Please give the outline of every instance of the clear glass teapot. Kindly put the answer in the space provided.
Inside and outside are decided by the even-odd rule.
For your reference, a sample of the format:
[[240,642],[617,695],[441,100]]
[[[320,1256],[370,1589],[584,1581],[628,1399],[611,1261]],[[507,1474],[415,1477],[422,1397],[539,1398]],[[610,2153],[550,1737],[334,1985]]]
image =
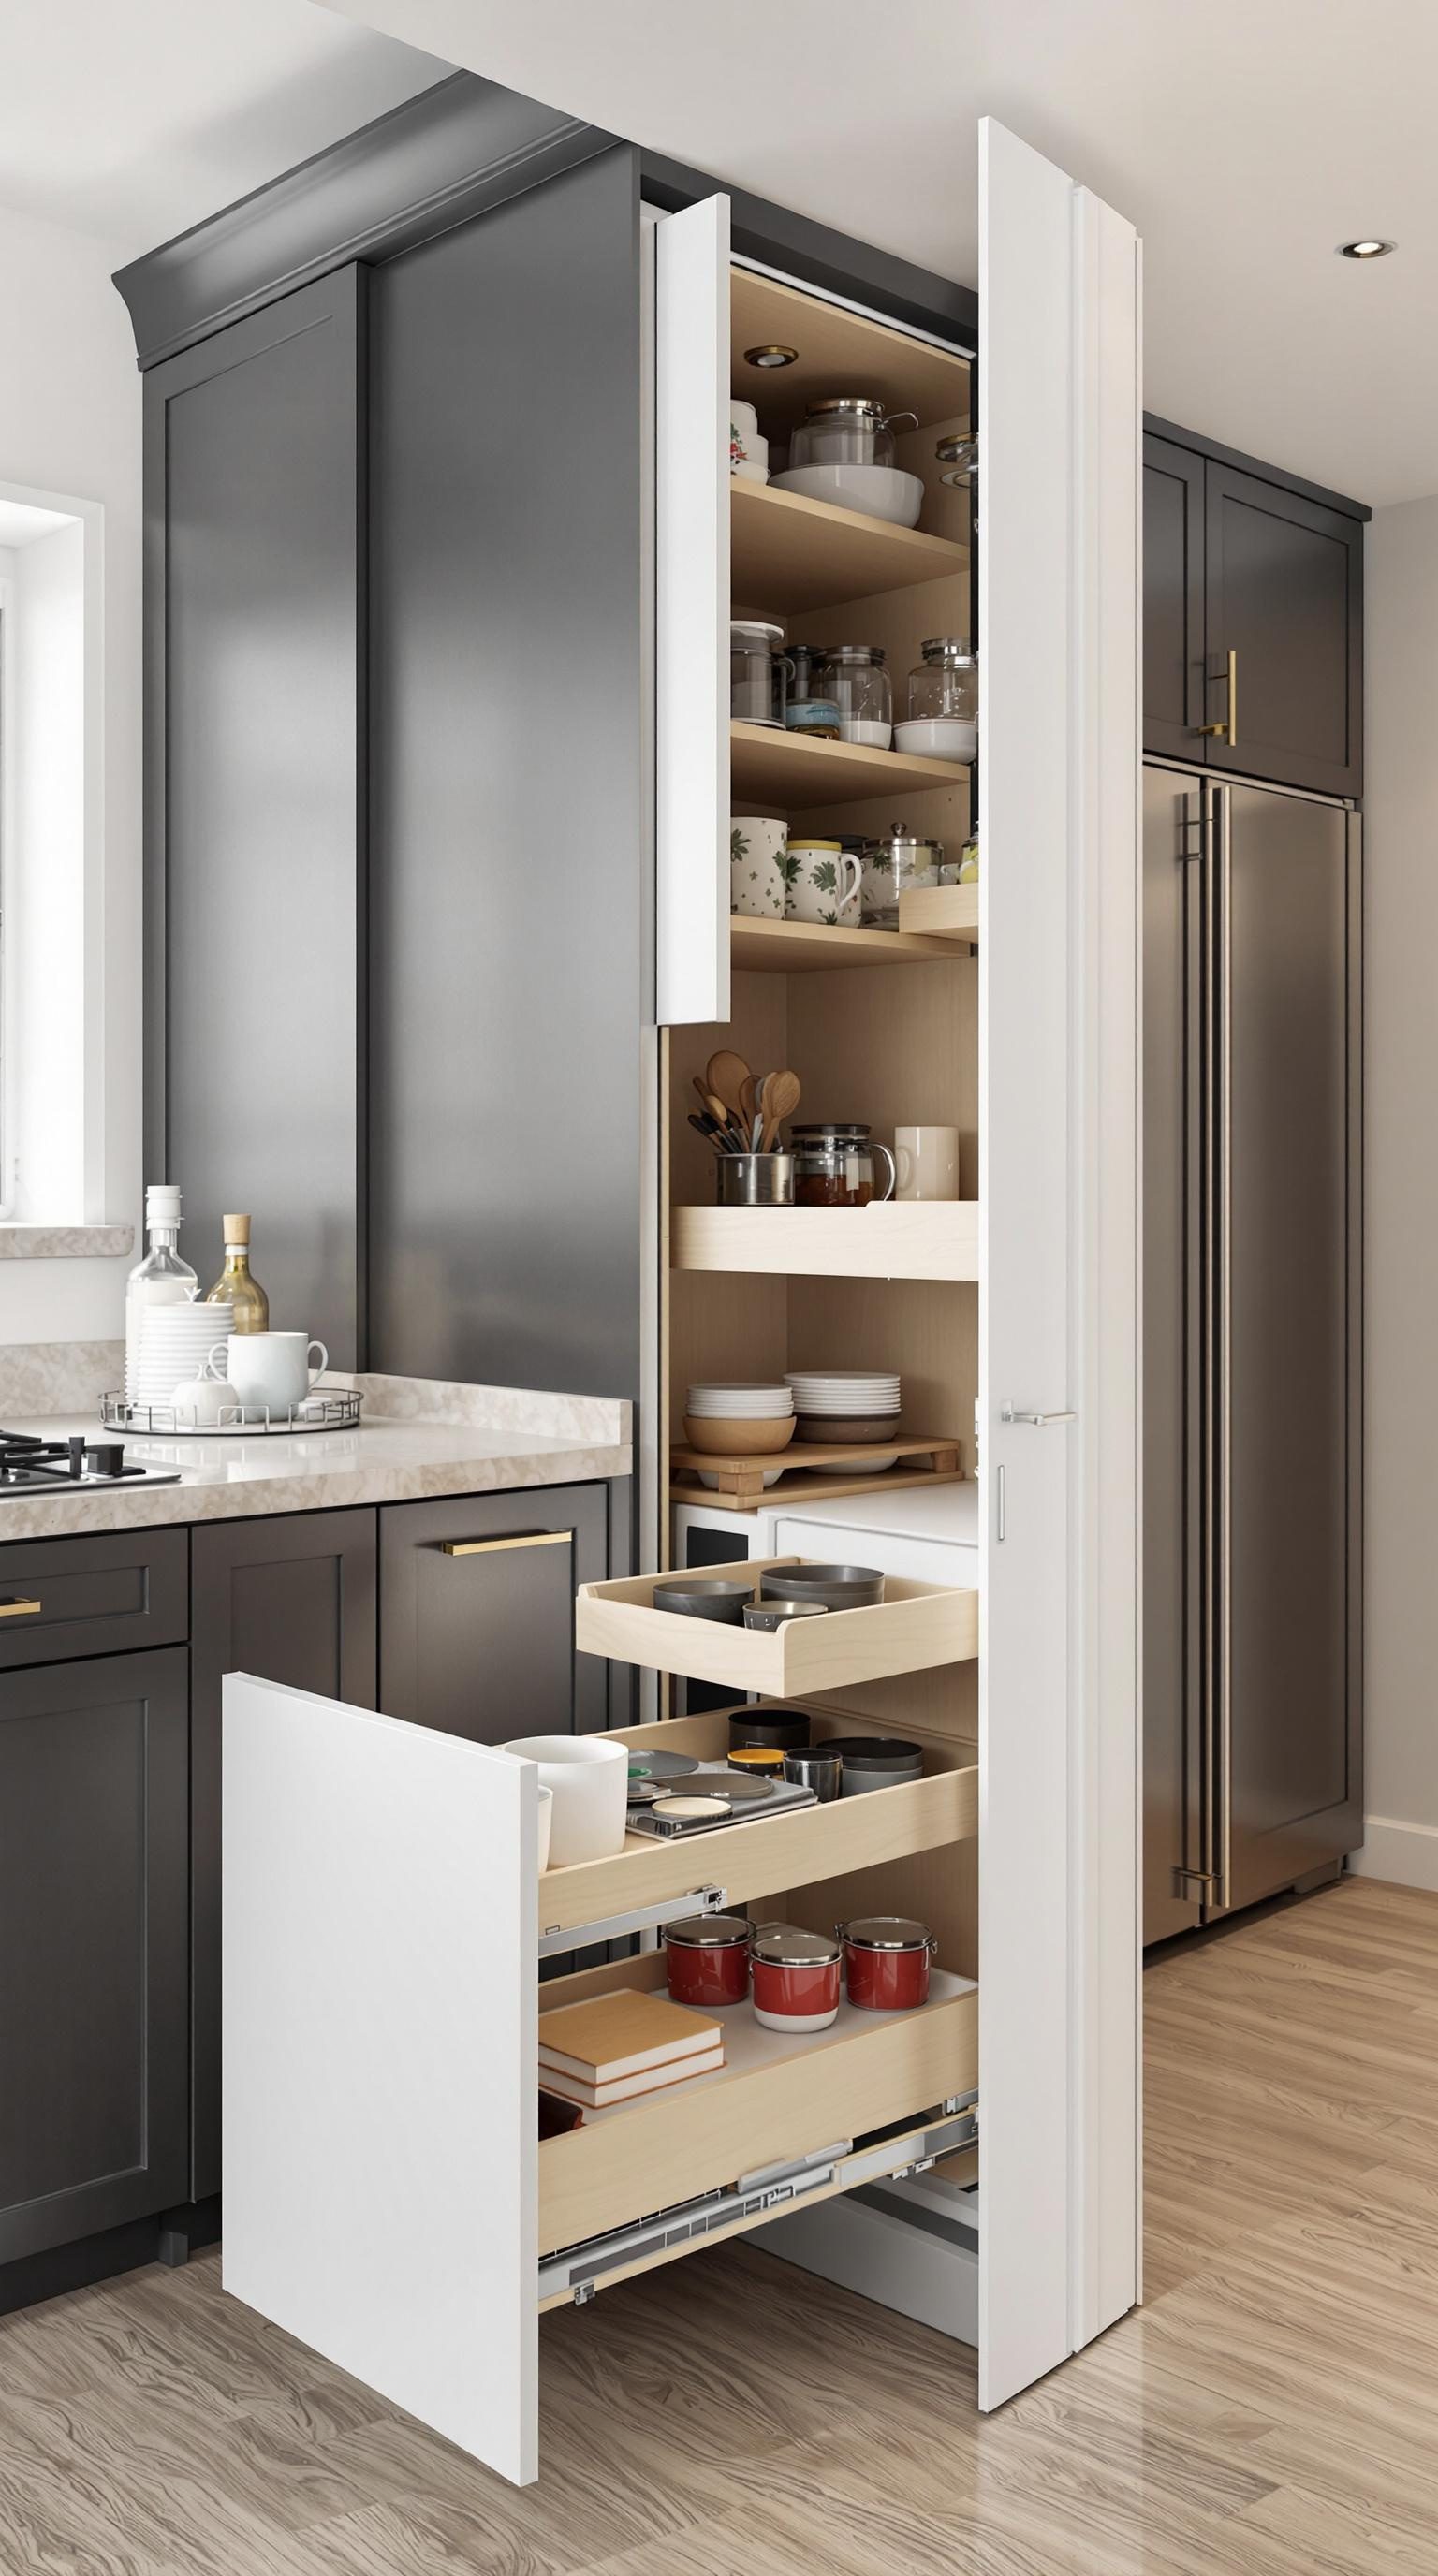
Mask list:
[[894,467],[896,456],[894,425],[906,423],[917,426],[917,415],[910,411],[886,413],[883,402],[877,398],[832,396],[809,402],[805,419],[792,433],[789,462],[791,468],[852,465]]

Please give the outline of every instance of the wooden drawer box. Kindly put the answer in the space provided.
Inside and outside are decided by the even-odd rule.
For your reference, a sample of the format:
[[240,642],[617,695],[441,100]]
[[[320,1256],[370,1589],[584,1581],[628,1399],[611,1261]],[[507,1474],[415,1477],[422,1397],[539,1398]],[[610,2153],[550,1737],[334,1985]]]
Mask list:
[[[653,1606],[655,1585],[672,1578],[650,1576],[581,1586],[576,1601],[576,1643],[582,1651],[782,1700],[971,1659],[978,1653],[978,1593],[894,1577],[887,1578],[885,1600],[878,1605],[795,1621],[773,1632],[755,1631],[664,1611]],[[776,1557],[705,1566],[697,1580],[751,1578],[756,1599],[764,1572],[815,1561],[797,1557]]]
[[19,1541],[0,1547],[0,1670],[185,1642],[189,1625],[188,1538],[185,1529],[169,1529]]

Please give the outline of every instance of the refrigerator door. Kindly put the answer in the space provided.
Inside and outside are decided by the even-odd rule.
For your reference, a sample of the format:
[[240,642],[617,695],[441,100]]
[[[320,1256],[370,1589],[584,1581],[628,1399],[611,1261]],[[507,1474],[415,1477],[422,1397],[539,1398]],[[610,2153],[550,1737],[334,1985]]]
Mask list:
[[1146,1945],[1198,1925],[1201,1918],[1198,1890],[1187,1878],[1202,1862],[1201,1710],[1201,1371],[1198,1339],[1203,1317],[1200,1222],[1205,799],[1199,775],[1149,767],[1144,772],[1143,919],[1143,1299],[1144,1543],[1143,1588],[1144,1832],[1143,1938]]
[[1341,807],[1237,785],[1214,790],[1217,865],[1218,1097],[1216,1535],[1220,1580],[1215,1609],[1217,1779],[1212,1860],[1219,1880],[1209,1914],[1252,1903],[1331,1861],[1361,1842],[1361,1676],[1359,1631],[1360,864],[1357,820]]

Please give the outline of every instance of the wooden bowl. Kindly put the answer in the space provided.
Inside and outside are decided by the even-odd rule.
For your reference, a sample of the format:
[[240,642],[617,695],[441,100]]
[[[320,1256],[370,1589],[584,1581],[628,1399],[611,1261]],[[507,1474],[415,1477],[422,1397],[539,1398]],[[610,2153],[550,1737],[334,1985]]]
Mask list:
[[795,1435],[795,1419],[790,1416],[761,1419],[740,1419],[709,1417],[684,1417],[684,1430],[687,1443],[694,1449],[708,1455],[736,1458],[772,1455],[786,1448]]

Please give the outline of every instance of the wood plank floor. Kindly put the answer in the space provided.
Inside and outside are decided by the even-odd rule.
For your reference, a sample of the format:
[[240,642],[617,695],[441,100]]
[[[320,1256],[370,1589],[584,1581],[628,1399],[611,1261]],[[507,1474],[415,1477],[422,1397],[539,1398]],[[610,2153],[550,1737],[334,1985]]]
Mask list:
[[1354,1879],[1154,1967],[1145,1980],[1148,2030],[1149,2306],[997,2417],[977,2418],[970,2356],[918,2327],[793,2272],[752,2248],[718,2249],[544,2321],[542,2483],[519,2494],[221,2295],[215,2255],[177,2273],[153,2269],[0,2322],[0,2569],[10,2576],[608,2576],[1299,2576],[1434,2576],[1438,2556],[1438,1898]]

